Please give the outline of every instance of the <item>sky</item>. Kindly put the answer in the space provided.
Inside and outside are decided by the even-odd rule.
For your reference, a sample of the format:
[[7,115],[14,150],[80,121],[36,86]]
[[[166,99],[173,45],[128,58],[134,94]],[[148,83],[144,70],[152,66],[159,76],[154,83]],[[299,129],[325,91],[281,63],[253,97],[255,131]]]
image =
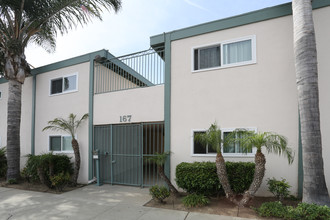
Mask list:
[[120,56],[148,49],[150,48],[150,36],[158,35],[162,33],[200,24],[245,13],[289,2],[289,0],[122,0],[122,8],[116,13],[113,11],[104,11],[103,16],[103,21],[94,20],[83,27],[79,26],[66,34],[57,36],[56,49],[54,53],[48,53],[44,49],[32,44],[28,46],[25,52],[27,61],[35,68],[102,49],[106,49],[115,56]]

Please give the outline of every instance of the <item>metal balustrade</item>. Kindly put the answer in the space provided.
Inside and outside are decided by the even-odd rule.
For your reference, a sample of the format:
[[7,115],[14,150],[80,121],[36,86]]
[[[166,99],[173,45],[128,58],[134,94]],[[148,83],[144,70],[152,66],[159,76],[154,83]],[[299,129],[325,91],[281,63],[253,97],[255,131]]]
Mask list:
[[96,59],[94,77],[94,93],[97,94],[116,91],[136,88],[140,88],[152,86],[159,85],[164,83],[164,72],[165,64],[163,59],[164,55],[164,51],[160,49],[151,49],[123,56],[110,58],[111,59],[101,59],[103,58]]

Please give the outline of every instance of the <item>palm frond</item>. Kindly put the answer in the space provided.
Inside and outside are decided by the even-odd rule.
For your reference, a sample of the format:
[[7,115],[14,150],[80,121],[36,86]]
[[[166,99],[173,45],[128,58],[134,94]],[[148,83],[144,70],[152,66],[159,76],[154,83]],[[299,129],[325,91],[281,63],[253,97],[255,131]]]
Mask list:
[[157,151],[154,156],[151,156],[147,158],[147,160],[155,163],[159,166],[163,166],[165,163],[167,159],[170,154],[170,152],[158,153]]

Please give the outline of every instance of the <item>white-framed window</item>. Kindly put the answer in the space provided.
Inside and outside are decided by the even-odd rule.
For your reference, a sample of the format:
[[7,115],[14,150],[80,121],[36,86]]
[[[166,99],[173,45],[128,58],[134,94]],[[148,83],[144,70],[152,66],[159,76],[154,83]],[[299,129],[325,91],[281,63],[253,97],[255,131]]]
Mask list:
[[78,91],[78,74],[76,73],[74,74],[65,76],[51,79],[50,82],[50,95],[54,95],[72,92]]
[[72,145],[72,137],[67,135],[53,135],[49,136],[49,151],[60,152],[73,152]]
[[[199,133],[205,133],[207,129],[194,129],[193,131],[192,129],[191,148],[192,156],[215,156],[216,154],[216,150],[210,146],[206,146],[196,140],[195,139],[195,135]],[[254,148],[249,152],[246,153],[240,148],[239,143],[235,143],[237,144],[232,144],[225,148],[224,148],[223,144],[221,147],[221,151],[224,157],[247,157],[254,156],[256,152],[256,149]],[[223,128],[225,129],[221,129],[222,141],[228,135],[232,132],[238,128]],[[253,131],[257,131],[257,129],[252,127],[248,127],[250,128],[240,128],[246,130]]]
[[[232,143],[226,147],[222,146],[222,150],[223,156],[254,156],[256,152],[256,149],[254,148],[247,152],[244,152],[240,146],[240,144],[238,143]],[[224,139],[231,133],[238,128],[223,128],[225,129],[221,129],[222,134],[222,138]],[[256,133],[257,129],[255,128],[250,127],[248,128],[239,128],[241,129],[247,130],[250,131],[255,131]]]
[[216,43],[209,45],[193,48],[193,72],[197,71],[213,69],[220,68],[224,68],[244,65],[256,63],[256,37],[254,34],[253,36],[249,36]]
[[203,144],[196,140],[195,137],[198,134],[207,132],[206,131],[206,129],[195,129],[197,130],[192,130],[192,155],[195,156],[201,156],[214,155],[216,154],[216,150],[210,146]]

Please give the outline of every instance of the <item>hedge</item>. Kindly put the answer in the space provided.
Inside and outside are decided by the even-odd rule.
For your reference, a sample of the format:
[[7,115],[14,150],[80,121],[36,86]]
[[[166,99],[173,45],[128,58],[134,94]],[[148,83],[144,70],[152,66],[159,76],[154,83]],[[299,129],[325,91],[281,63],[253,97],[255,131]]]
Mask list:
[[[176,170],[176,182],[179,187],[183,189],[189,193],[194,193],[206,195],[214,195],[218,194],[223,193],[216,171],[216,167],[215,162],[200,162],[188,163],[184,162],[177,165]],[[240,194],[241,193],[248,189],[253,180],[255,164],[251,162],[226,162],[227,173],[230,184],[234,193]]]

